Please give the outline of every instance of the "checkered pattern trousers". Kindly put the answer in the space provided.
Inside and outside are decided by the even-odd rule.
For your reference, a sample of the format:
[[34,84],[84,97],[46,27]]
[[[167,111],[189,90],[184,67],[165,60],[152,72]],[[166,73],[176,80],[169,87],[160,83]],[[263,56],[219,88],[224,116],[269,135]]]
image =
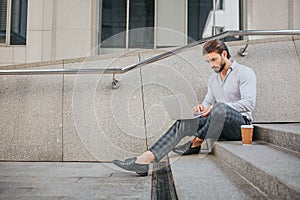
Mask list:
[[215,139],[237,140],[241,140],[241,135],[240,126],[245,124],[249,124],[252,122],[242,115],[237,111],[224,103],[216,103],[207,117],[202,117],[191,119],[181,120],[177,120],[171,127],[150,149],[150,150],[154,155],[157,162],[163,158],[167,154],[179,143],[181,139],[187,136],[193,136],[193,135],[202,139],[210,138]]

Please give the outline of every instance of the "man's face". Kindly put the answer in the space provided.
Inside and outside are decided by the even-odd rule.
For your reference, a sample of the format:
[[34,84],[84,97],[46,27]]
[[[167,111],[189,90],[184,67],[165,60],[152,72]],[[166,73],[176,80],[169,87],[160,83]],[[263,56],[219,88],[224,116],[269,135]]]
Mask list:
[[224,68],[226,64],[225,60],[224,59],[224,50],[222,54],[219,54],[214,52],[206,54],[204,56],[206,60],[210,65],[213,70],[217,73],[220,73]]

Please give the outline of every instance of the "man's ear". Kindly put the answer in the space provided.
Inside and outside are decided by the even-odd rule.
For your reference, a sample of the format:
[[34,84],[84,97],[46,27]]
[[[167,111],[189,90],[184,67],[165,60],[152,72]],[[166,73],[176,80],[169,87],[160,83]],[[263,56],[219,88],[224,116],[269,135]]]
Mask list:
[[222,54],[224,58],[227,58],[227,51],[223,50]]

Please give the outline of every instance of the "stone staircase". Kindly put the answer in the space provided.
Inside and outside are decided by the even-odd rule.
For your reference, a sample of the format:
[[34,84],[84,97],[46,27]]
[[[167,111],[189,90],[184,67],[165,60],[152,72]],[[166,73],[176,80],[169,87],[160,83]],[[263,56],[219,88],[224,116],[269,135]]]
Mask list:
[[255,139],[252,146],[242,146],[240,141],[223,141],[217,142],[214,148],[214,155],[181,157],[171,154],[169,156],[173,176],[178,199],[300,199],[300,161],[299,157],[300,135],[300,123],[293,123],[291,124],[256,124],[254,137]]

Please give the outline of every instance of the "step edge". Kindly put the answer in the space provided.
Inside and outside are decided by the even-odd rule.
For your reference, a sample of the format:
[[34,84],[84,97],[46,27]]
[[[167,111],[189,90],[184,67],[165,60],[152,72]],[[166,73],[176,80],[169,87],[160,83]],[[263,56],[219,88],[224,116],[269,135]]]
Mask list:
[[254,132],[254,139],[263,140],[267,142],[278,146],[286,149],[300,153],[300,135],[297,134],[292,132],[279,130],[272,129],[268,128],[260,127],[255,125]]

